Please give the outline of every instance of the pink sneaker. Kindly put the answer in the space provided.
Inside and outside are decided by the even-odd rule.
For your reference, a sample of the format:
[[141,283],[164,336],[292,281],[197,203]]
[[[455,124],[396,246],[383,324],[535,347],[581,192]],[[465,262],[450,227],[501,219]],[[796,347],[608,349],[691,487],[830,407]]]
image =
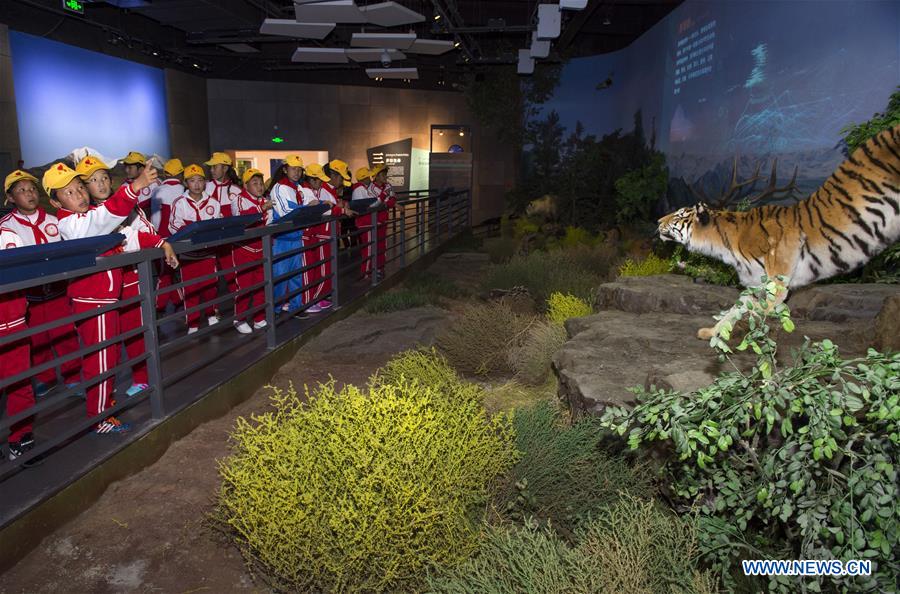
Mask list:
[[322,310],[328,309],[332,307],[333,303],[327,300],[321,300],[318,304],[319,308]]

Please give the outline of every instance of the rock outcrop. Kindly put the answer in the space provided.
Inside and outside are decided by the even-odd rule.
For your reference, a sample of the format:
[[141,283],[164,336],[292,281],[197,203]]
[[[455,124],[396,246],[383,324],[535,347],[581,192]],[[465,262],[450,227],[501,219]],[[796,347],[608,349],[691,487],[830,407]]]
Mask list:
[[[721,363],[707,342],[695,339],[696,329],[713,324],[713,315],[731,306],[737,298],[738,290],[692,282],[688,277],[674,275],[623,278],[598,288],[599,313],[588,317],[569,320],[565,325],[570,338],[554,358],[553,367],[559,379],[559,394],[575,415],[600,413],[607,405],[629,405],[634,397],[627,388],[638,385],[692,391],[710,383],[720,371],[733,368],[729,362]],[[900,314],[900,287],[887,285],[857,285],[817,285],[798,291],[788,299],[797,328],[791,335],[778,330],[779,358],[784,364],[790,361],[792,348],[801,345],[805,336],[813,340],[831,339],[846,356],[862,356],[869,347],[897,349]],[[739,367],[749,369],[755,359],[742,354],[734,359]]]

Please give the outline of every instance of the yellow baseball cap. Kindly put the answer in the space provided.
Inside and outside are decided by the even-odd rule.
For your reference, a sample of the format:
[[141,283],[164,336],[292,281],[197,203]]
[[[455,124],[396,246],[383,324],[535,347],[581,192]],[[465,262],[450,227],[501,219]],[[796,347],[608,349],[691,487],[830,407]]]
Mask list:
[[210,159],[204,163],[209,166],[216,165],[225,165],[230,166],[232,165],[232,161],[231,157],[227,154],[223,152],[214,152]]
[[200,166],[196,164],[192,164],[183,169],[184,177],[186,182],[190,177],[199,176],[205,179],[206,175],[204,169]]
[[323,166],[316,163],[312,163],[305,168],[307,176],[314,177],[319,179],[323,181],[330,181],[330,177],[324,173]]
[[10,188],[19,181],[28,180],[37,183],[38,181],[36,177],[25,171],[21,170],[16,170],[5,177],[4,188],[5,192],[9,192]]
[[329,162],[329,166],[332,170],[337,171],[341,175],[344,180],[344,185],[349,187],[350,183],[349,182],[351,178],[349,171],[349,167],[347,163],[343,161],[335,159]]
[[245,185],[255,176],[259,176],[264,179],[264,174],[260,170],[253,168],[249,168],[243,173],[242,177],[242,181]]
[[288,155],[284,158],[283,162],[285,165],[295,167],[304,167],[304,164],[300,156],[296,155]]
[[123,164],[135,164],[146,165],[146,157],[140,152],[133,151],[128,153],[124,159],[121,160]]
[[80,174],[60,161],[50,166],[44,174],[42,178],[42,185],[48,195],[50,195],[51,190],[61,189],[69,184],[73,179]]
[[373,179],[379,173],[387,168],[386,164],[380,164],[376,165],[370,169],[370,174]]
[[363,179],[369,179],[371,176],[370,171],[367,167],[363,167],[358,169],[355,174],[356,180],[360,181]]
[[98,170],[109,170],[110,167],[97,158],[89,155],[79,161],[74,169],[82,179],[86,180]]
[[183,172],[184,168],[181,160],[177,158],[173,158],[165,162],[163,169],[164,173],[165,173],[171,176],[177,175]]

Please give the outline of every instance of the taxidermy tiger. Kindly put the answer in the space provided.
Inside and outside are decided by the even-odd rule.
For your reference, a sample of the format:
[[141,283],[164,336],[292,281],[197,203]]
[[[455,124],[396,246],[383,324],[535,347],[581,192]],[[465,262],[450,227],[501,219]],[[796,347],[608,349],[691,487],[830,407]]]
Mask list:
[[[702,203],[676,211],[659,219],[658,233],[662,240],[680,242],[689,250],[721,260],[735,269],[743,286],[759,285],[763,275],[774,281],[779,275],[787,277],[787,284],[779,282],[779,290],[769,309],[785,301],[788,291],[858,268],[900,239],[900,126],[881,132],[854,151],[820,187],[806,199],[790,206],[764,205],[745,212],[714,210]],[[735,306],[712,328],[700,328],[698,338],[711,339],[725,323],[733,323],[738,314]]]

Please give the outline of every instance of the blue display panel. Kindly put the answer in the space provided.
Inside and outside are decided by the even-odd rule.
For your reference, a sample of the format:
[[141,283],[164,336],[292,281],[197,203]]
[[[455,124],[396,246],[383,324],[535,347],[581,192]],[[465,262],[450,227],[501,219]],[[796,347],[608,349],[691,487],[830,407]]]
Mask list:
[[10,30],[10,39],[17,114],[22,155],[26,167],[40,166],[67,155],[75,148],[90,146],[109,158],[122,157],[131,149],[150,154],[169,155],[169,144],[164,71],[159,69]]
[[[779,156],[779,171],[787,176],[798,164],[802,185],[811,186],[826,178],[843,158],[838,146],[842,126],[867,119],[885,108],[888,98],[900,83],[900,3],[891,0],[807,2],[775,2],[763,1],[717,2],[688,0],[627,48],[611,54],[572,60],[564,67],[559,88],[542,111],[556,110],[570,132],[580,120],[588,133],[602,135],[618,129],[631,130],[635,111],[641,110],[647,138],[654,132],[658,147],[666,153],[671,175],[693,181],[737,154],[748,171],[753,162]],[[598,90],[597,85],[610,77],[613,84]]]

